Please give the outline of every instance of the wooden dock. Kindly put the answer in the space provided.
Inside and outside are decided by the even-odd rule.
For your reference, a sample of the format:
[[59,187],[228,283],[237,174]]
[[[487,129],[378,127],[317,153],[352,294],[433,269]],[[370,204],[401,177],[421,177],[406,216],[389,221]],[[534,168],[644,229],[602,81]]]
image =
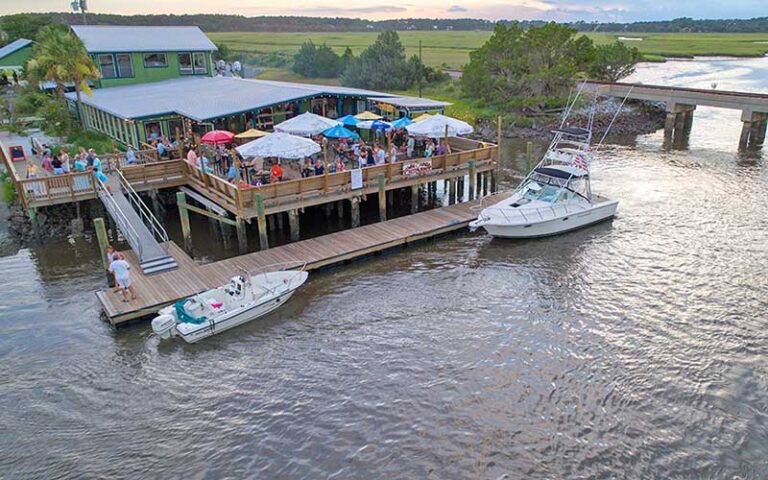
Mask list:
[[205,290],[226,284],[241,268],[254,274],[281,263],[305,263],[308,271],[346,261],[464,228],[478,215],[472,208],[480,204],[480,200],[473,200],[339,232],[239,256],[200,266],[172,241],[169,246],[169,252],[180,266],[177,270],[149,276],[142,275],[136,255],[131,251],[124,252],[131,266],[132,281],[138,298],[128,303],[121,302],[121,296],[110,289],[100,290],[96,294],[110,323],[114,325],[155,313],[161,308],[177,300]]

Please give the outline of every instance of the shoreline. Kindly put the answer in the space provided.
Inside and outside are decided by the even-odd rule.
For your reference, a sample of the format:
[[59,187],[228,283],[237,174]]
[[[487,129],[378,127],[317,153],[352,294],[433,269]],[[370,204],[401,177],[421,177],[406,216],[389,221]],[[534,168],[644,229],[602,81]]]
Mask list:
[[[666,115],[664,107],[655,103],[638,101],[639,102],[627,102],[611,127],[611,135],[640,135],[652,133],[664,127]],[[536,117],[532,126],[525,126],[517,125],[513,122],[502,127],[502,138],[517,138],[543,140],[551,139],[551,131],[557,127],[561,120],[559,116],[550,116],[546,117]],[[469,136],[484,141],[497,142],[497,127],[495,119],[479,118],[475,125],[475,133]],[[602,135],[608,129],[615,112],[605,109],[595,114],[593,125],[593,135]],[[584,124],[588,117],[588,112],[583,109],[570,117],[569,124],[576,125]]]

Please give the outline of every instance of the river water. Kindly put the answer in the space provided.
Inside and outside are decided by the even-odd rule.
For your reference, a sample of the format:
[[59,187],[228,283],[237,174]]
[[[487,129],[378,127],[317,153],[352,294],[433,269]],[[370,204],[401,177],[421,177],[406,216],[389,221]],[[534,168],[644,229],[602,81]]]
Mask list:
[[[663,150],[662,133],[613,140],[604,148],[594,167],[595,189],[622,202],[616,220],[556,238],[519,242],[497,241],[480,234],[464,233],[312,275],[306,287],[277,314],[192,346],[150,338],[148,322],[114,331],[101,319],[93,291],[104,285],[95,245],[88,240],[63,240],[32,248],[4,248],[0,270],[0,478],[481,478],[674,478],[766,478],[768,474],[768,250],[768,170],[763,153],[738,154],[739,112],[698,108],[687,150]],[[635,79],[683,86],[768,91],[768,60],[714,60],[643,65]],[[505,178],[528,168],[519,141],[505,142]]]

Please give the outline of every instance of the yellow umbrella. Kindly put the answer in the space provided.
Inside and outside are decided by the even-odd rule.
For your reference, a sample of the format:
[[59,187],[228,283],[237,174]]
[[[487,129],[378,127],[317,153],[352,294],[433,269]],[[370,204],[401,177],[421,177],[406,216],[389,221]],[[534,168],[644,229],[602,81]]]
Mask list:
[[260,138],[264,136],[269,135],[269,132],[262,131],[257,129],[252,128],[236,135],[235,134],[235,138],[241,139],[248,138]]
[[365,111],[361,113],[356,115],[355,114],[355,118],[359,120],[365,121],[370,120],[377,120],[382,118],[381,116],[376,114],[369,111]]
[[419,122],[427,119],[431,117],[432,115],[425,113],[413,119],[414,122]]

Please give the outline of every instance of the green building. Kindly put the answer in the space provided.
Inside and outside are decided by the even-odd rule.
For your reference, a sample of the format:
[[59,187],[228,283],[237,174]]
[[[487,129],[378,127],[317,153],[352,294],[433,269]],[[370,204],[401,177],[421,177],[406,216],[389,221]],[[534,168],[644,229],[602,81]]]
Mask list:
[[153,82],[184,77],[211,77],[213,70],[211,53],[218,49],[197,26],[122,26],[76,25],[71,27],[73,31],[83,42],[87,50],[100,70],[101,78],[96,82],[95,87],[102,88]]
[[[427,99],[412,99],[374,91],[336,86],[316,85],[214,76],[211,54],[217,48],[198,27],[84,26],[76,25],[71,28],[83,43],[102,73],[91,95],[82,95],[82,111],[78,112],[86,128],[104,133],[122,144],[144,149],[153,140],[161,136],[172,138],[200,135],[212,129],[223,129],[238,132],[251,128],[270,130],[277,124],[300,113],[311,112],[334,118],[376,107],[389,116],[415,111],[441,110],[448,104]],[[78,111],[74,93],[67,93],[70,109]]]
[[26,39],[18,39],[0,48],[0,71],[5,71],[12,70],[18,72],[20,72],[28,60],[32,58],[33,51],[32,47],[33,41]]

